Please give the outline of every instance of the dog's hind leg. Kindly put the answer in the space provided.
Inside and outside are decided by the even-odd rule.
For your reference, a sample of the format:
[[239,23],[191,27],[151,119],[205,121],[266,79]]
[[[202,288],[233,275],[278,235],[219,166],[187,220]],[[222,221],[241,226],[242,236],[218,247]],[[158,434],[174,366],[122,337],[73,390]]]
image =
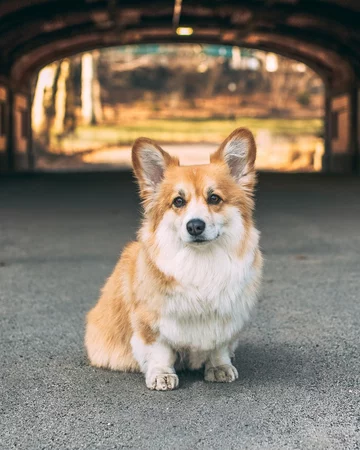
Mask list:
[[135,372],[139,371],[139,366],[132,353],[130,344],[126,345],[119,340],[115,339],[110,335],[106,335],[97,325],[88,322],[85,338],[85,344],[90,362],[93,366],[98,367],[107,368],[113,370]]

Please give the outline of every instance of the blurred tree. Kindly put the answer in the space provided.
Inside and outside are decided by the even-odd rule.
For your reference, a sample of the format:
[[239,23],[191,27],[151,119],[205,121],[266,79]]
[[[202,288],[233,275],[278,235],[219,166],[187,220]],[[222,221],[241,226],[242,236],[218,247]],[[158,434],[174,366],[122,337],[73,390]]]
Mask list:
[[94,106],[93,97],[93,84],[94,70],[93,57],[91,52],[82,54],[81,88],[81,92],[82,120],[84,124],[89,125],[95,122]]
[[47,66],[40,71],[35,85],[32,109],[32,124],[34,133],[36,134],[39,145],[47,148],[50,143],[50,136],[51,122],[54,115],[54,105],[53,105],[55,86],[60,63],[56,62]]
[[53,126],[53,132],[55,136],[59,139],[64,136],[64,128],[66,113],[67,86],[67,82],[70,72],[70,61],[67,59],[63,59],[60,65],[60,70],[59,75],[57,81],[55,99],[55,114]]

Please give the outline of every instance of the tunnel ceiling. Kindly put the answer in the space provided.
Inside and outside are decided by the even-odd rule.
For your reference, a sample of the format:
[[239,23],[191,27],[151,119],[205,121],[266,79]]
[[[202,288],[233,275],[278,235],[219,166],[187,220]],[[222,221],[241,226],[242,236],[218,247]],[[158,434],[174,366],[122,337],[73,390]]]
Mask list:
[[354,76],[360,77],[360,0],[246,0],[242,1],[210,0],[175,0],[182,10],[179,19],[180,26],[191,26],[194,30],[193,36],[178,37],[175,32],[174,15],[174,1],[98,0],[2,0],[0,4],[0,33],[1,71],[4,76],[10,76],[12,81],[20,87],[26,87],[30,78],[40,67],[54,60],[79,52],[98,47],[151,42],[184,42],[215,43],[237,45],[273,51],[303,61],[319,72],[327,83],[335,89],[350,85]]

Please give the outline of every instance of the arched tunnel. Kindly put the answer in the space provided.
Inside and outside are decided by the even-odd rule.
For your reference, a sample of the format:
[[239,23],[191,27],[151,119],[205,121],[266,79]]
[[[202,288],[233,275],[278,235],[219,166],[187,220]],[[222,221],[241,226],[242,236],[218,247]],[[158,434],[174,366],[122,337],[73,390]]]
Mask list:
[[[359,149],[359,125],[360,33],[359,29],[360,7],[357,0],[325,0],[307,1],[303,0],[199,1],[177,0],[153,2],[150,7],[147,1],[86,0],[80,1],[56,0],[47,1],[35,0],[3,1],[0,6],[0,51],[2,60],[0,78],[1,108],[1,130],[0,165],[1,171],[32,170],[30,102],[30,79],[41,67],[57,59],[90,49],[126,44],[183,42],[228,44],[272,51],[304,62],[320,74],[326,86],[325,117],[325,151],[322,169],[327,172],[358,173]],[[193,29],[191,36],[179,36],[174,32],[178,25],[187,26]]]
[[[156,449],[341,450],[359,449],[360,227],[360,0],[1,0],[0,9],[0,307],[1,449]],[[254,197],[256,226],[261,233],[260,244],[264,257],[264,272],[256,312],[241,333],[234,363],[240,376],[234,383],[205,383],[202,371],[179,372],[180,390],[166,393],[147,391],[142,374],[118,372],[91,366],[84,351],[84,318],[99,296],[99,290],[113,269],[122,248],[135,238],[141,217],[134,177],[127,171],[40,172],[34,163],[31,117],[32,78],[46,64],[84,51],[121,45],[155,43],[222,44],[274,52],[304,63],[320,75],[325,85],[325,122],[322,173],[260,172]],[[178,280],[162,272],[149,258],[140,264],[151,267],[165,286]],[[215,279],[232,258],[217,258]],[[207,259],[193,265],[195,274],[208,271]],[[240,262],[230,276],[251,272]],[[177,35],[177,27],[191,27],[192,35]],[[172,266],[173,255],[162,260],[162,267]],[[227,245],[230,249],[241,232],[232,234]],[[210,295],[217,281],[204,282]],[[191,286],[197,296],[200,282]],[[202,314],[201,302],[194,312]],[[193,320],[189,312],[185,322]]]

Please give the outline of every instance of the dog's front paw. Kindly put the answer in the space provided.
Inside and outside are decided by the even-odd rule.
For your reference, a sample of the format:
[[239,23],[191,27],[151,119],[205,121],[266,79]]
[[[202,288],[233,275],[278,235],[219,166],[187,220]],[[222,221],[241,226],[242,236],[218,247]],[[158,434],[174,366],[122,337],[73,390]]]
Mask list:
[[149,389],[154,390],[162,391],[173,390],[177,388],[179,384],[179,380],[177,375],[175,374],[163,373],[165,374],[155,374],[150,376],[146,378],[146,384]]
[[230,364],[226,364],[228,365],[223,365],[215,367],[210,367],[206,369],[205,374],[205,380],[211,382],[232,382],[238,378],[238,373],[236,368]]

